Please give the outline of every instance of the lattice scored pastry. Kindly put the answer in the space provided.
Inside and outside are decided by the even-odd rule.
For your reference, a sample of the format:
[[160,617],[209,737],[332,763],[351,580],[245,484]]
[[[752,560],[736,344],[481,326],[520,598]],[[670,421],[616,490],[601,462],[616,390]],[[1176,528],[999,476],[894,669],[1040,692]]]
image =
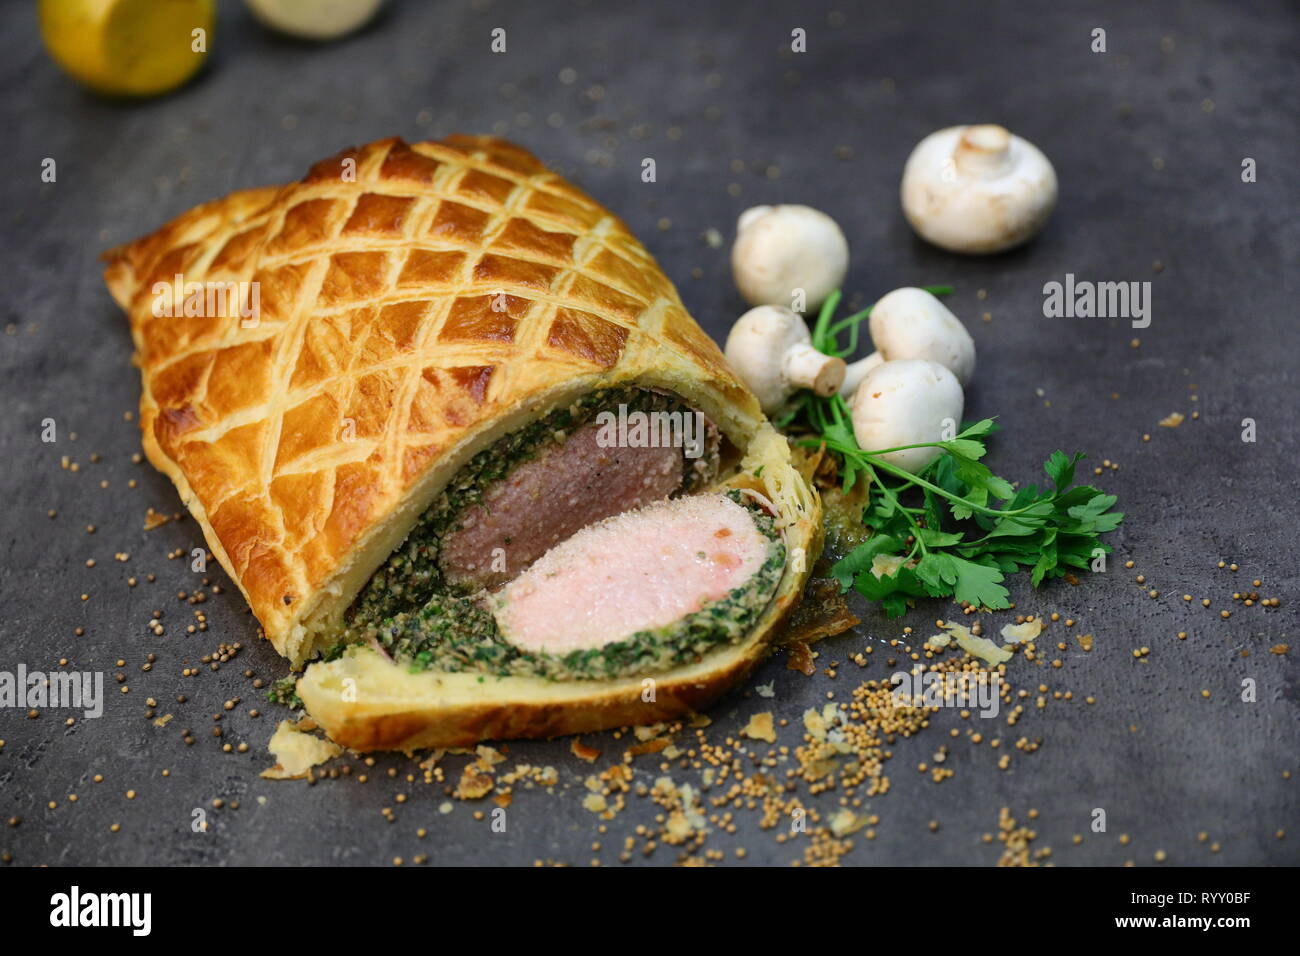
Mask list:
[[686,311],[670,281],[619,219],[523,150],[499,139],[456,136],[441,142],[378,141],[318,163],[296,184],[238,192],[185,213],[150,235],[107,253],[106,282],[129,317],[143,383],[140,420],[148,459],[172,479],[218,560],[239,586],[276,649],[296,667],[311,662],[295,688],[308,711],[338,743],[359,749],[455,746],[483,739],[553,735],[659,721],[706,707],[765,656],[771,634],[796,602],[821,543],[819,500],[792,465],[788,446]]

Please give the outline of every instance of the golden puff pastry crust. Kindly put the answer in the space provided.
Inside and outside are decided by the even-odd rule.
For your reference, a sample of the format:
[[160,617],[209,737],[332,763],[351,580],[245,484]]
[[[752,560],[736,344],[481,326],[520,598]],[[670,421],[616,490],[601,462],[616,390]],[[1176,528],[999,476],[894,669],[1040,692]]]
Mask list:
[[[742,454],[761,432],[780,444],[764,445],[773,466],[760,481],[798,541],[816,541],[820,503],[790,466],[788,446],[768,427],[753,396],[726,366],[719,349],[686,312],[671,282],[618,218],[523,150],[496,138],[455,136],[439,142],[377,141],[320,162],[299,183],[239,192],[195,208],[149,235],[107,253],[106,284],[128,314],[143,384],[140,423],[148,459],[173,480],[215,555],[243,592],[271,642],[295,667],[334,642],[345,608],[459,468],[500,436],[593,389],[629,383],[672,390],[707,414]],[[257,315],[214,315],[156,314],[159,294],[180,277],[183,283],[242,283],[245,304],[258,295]],[[787,604],[796,597],[807,573],[790,569],[780,588]]]

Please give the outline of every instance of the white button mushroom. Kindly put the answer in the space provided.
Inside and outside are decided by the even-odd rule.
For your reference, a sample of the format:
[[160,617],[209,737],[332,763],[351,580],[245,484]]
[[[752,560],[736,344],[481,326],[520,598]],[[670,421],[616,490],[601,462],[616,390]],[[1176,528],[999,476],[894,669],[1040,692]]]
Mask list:
[[807,388],[822,396],[832,395],[840,388],[845,370],[844,360],[820,352],[812,346],[810,333],[801,317],[784,306],[764,305],[750,310],[739,318],[728,335],[724,352],[729,365],[757,397],[764,412],[769,414],[779,409],[796,389]]
[[848,244],[834,219],[819,211],[800,204],[752,207],[739,217],[735,244],[732,250],[732,267],[736,284],[743,297],[752,305],[791,305],[796,289],[803,289],[806,309],[814,309],[833,291],[843,284],[848,265]]
[[884,360],[927,359],[943,365],[952,372],[963,387],[970,383],[975,367],[975,344],[959,319],[934,295],[922,288],[904,287],[889,292],[873,305],[869,318],[869,328],[872,341]]
[[840,394],[848,399],[868,373],[882,362],[906,359],[926,359],[940,363],[952,371],[963,388],[969,384],[975,368],[975,344],[960,321],[938,298],[924,289],[905,287],[886,294],[871,309],[869,320],[870,336],[877,349],[865,358],[848,365]]
[[1057,179],[1051,163],[1037,147],[997,125],[954,126],[931,134],[916,146],[906,163],[901,184],[902,207],[909,222],[921,237],[952,252],[979,254],[999,252],[1029,240],[1040,230],[1050,215],[1057,198]]
[[[943,365],[922,358],[883,362],[868,373],[855,393],[852,408],[853,430],[859,446],[867,452],[941,440],[948,428],[953,435],[960,423],[964,405],[963,391],[955,376]],[[911,473],[917,473],[941,454],[943,449],[930,447],[888,452],[878,457]]]
[[369,21],[382,4],[382,0],[246,0],[248,6],[258,20],[267,26],[300,39],[323,41],[336,39],[356,31]]

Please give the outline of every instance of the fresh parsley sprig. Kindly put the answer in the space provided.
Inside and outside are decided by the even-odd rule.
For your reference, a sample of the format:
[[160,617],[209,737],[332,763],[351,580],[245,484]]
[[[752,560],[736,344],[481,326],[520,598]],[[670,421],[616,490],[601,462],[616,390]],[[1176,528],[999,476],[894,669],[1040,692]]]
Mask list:
[[[847,402],[837,394],[824,398],[805,391],[780,424],[788,426],[801,417],[814,435],[797,440],[800,445],[832,451],[840,462],[843,487],[846,492],[864,477],[871,482],[862,520],[874,534],[833,566],[831,573],[846,591],[851,588],[881,604],[888,617],[900,617],[917,597],[943,597],[996,610],[1010,607],[1005,575],[1030,568],[1032,586],[1069,574],[1071,569],[1087,570],[1098,556],[1113,551],[1099,536],[1118,527],[1124,515],[1111,510],[1118,499],[1088,485],[1074,486],[1075,468],[1085,455],[1054,451],[1043,467],[1051,484],[1041,489],[1034,485],[1014,486],[981,463],[987,452],[985,439],[1000,429],[991,418],[968,425],[952,439],[884,449],[862,450],[857,443]],[[821,310],[812,333],[815,348],[843,358],[855,352],[859,328],[870,309],[832,323],[840,295],[834,292]],[[879,457],[887,452],[922,447],[939,447],[944,453],[915,475]],[[850,329],[849,347],[840,348],[837,337]],[[928,287],[934,295],[948,294],[951,287]]]

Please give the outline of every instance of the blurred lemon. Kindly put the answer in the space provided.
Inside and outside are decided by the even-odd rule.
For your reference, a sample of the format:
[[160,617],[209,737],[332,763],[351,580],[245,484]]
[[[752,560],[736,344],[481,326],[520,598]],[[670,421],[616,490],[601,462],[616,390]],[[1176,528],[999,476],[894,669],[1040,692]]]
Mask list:
[[96,92],[116,96],[149,96],[172,90],[190,78],[204,63],[214,30],[215,0],[39,0],[40,25],[46,46],[53,59],[78,81]]

